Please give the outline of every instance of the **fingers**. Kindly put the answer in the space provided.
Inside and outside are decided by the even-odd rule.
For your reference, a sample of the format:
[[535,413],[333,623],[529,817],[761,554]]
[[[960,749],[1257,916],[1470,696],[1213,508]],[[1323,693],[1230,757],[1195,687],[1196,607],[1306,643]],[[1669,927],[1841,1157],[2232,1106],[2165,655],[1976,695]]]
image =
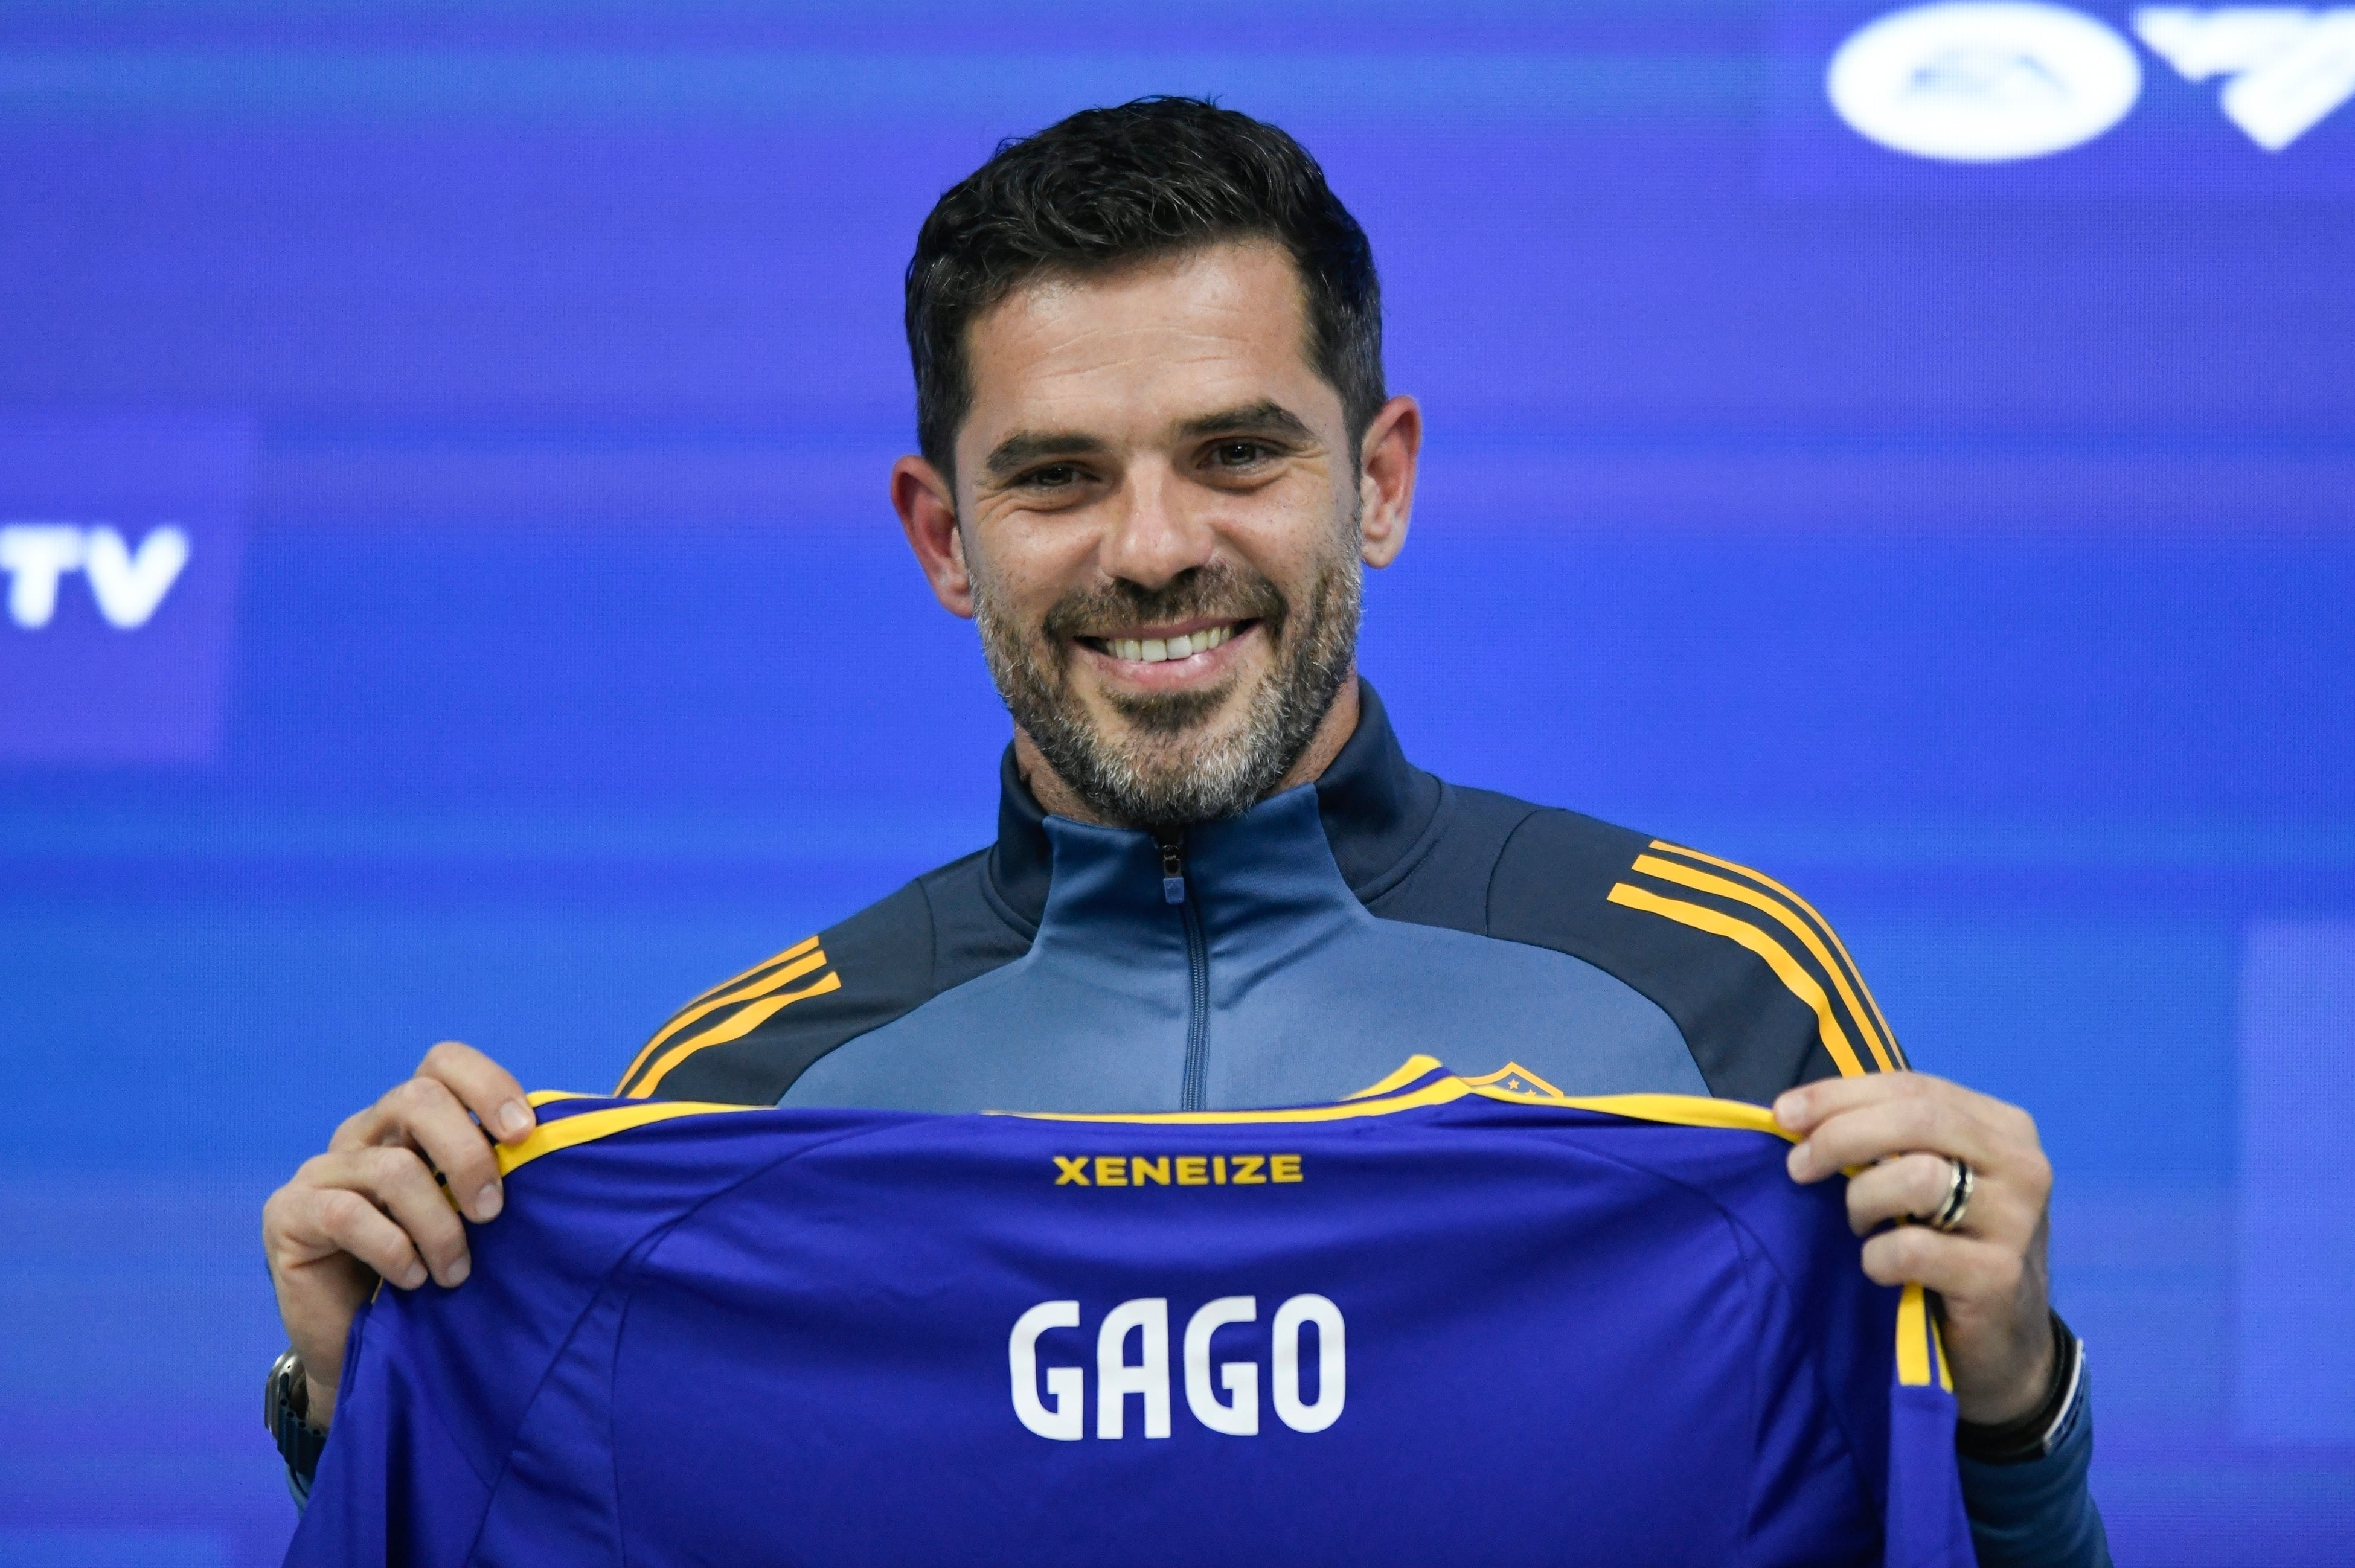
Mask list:
[[345,1339],[354,1316],[378,1278],[415,1289],[431,1278],[453,1287],[469,1276],[472,1261],[462,1215],[487,1221],[504,1204],[492,1136],[511,1144],[528,1136],[536,1122],[519,1083],[488,1057],[457,1041],[444,1041],[429,1050],[415,1076],[338,1126],[326,1153],[310,1161],[264,1205],[264,1242],[282,1317],[312,1381],[312,1419],[322,1423],[331,1415]]
[[1959,1233],[1942,1233],[1923,1226],[1903,1226],[1872,1236],[1862,1248],[1863,1271],[1876,1283],[1886,1285],[1917,1284],[1957,1301],[1984,1301],[2008,1298],[2017,1293],[2022,1263],[2016,1248]]
[[517,1143],[530,1132],[536,1121],[523,1088],[512,1075],[482,1052],[459,1041],[442,1041],[431,1048],[420,1064],[418,1077],[440,1083],[478,1120],[483,1127],[502,1143]]
[[1944,1205],[1954,1180],[1952,1162],[1944,1156],[1913,1153],[1871,1167],[1851,1177],[1845,1192],[1850,1228],[1859,1235],[1867,1235],[1892,1221],[1919,1220],[1935,1215]]
[[389,1109],[388,1131],[399,1131],[405,1142],[421,1151],[430,1164],[446,1179],[448,1193],[466,1217],[480,1222],[495,1218],[503,1205],[503,1191],[492,1143],[453,1093],[440,1081],[421,1075],[393,1089],[379,1104]]
[[510,1144],[527,1135],[537,1121],[515,1077],[478,1051],[457,1041],[443,1041],[428,1051],[415,1076],[392,1089],[374,1105],[344,1122],[329,1144],[331,1152],[347,1152],[376,1146],[408,1146],[420,1149],[446,1178],[452,1197],[468,1219],[486,1222],[503,1207],[503,1191],[495,1157],[485,1141],[486,1131]]
[[1930,1075],[1904,1072],[1810,1085],[1789,1117],[1778,1102],[1777,1117],[1806,1135],[1788,1157],[1793,1179],[1808,1182],[1908,1152],[1925,1151],[1962,1158],[1981,1173],[2000,1170],[2024,1151],[2036,1152],[2034,1126],[2024,1112]]
[[[2019,1108],[1927,1074],[1902,1072],[1807,1084],[1785,1094],[1774,1107],[1780,1125],[1801,1138],[1787,1157],[1790,1174],[1801,1182],[1822,1180],[1843,1168],[1852,1172],[1845,1196],[1849,1225],[1861,1236],[1863,1272],[1881,1285],[1918,1284],[1936,1294],[1957,1400],[1969,1420],[2004,1419],[2041,1399],[2055,1352],[2049,1319],[2046,1259],[2051,1172],[2032,1117]],[[1950,1232],[1901,1221],[1936,1213],[1945,1206],[1957,1158],[1971,1168],[1975,1181],[1961,1224]]]
[[346,1254],[378,1275],[407,1289],[422,1285],[430,1274],[406,1232],[364,1196],[348,1189],[309,1185],[299,1176],[297,1182],[277,1191],[264,1207],[265,1243],[273,1275],[282,1293],[300,1272]]
[[464,1228],[421,1156],[405,1147],[380,1147],[322,1155],[306,1163],[293,1184],[272,1201],[285,1199],[275,1248],[298,1263],[337,1252],[346,1253],[405,1289],[421,1285],[428,1275],[447,1287],[461,1284],[472,1270]]
[[1828,1118],[1862,1107],[1917,1097],[1955,1097],[2000,1108],[2003,1103],[1930,1073],[1905,1071],[1820,1080],[1796,1087],[1778,1096],[1772,1109],[1779,1124],[1786,1130],[1804,1136]]

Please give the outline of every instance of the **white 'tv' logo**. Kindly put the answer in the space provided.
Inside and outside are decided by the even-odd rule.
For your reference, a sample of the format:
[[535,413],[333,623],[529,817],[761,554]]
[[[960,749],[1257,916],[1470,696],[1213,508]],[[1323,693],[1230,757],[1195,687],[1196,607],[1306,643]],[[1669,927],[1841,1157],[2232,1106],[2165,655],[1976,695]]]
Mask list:
[[68,524],[39,523],[0,526],[0,571],[11,574],[6,609],[16,625],[33,630],[48,625],[54,615],[59,581],[67,572],[84,572],[101,616],[113,627],[127,630],[142,626],[152,617],[188,561],[191,542],[184,530],[169,524],[152,528],[133,553],[115,528],[104,525],[85,529]]
[[2245,6],[2213,9],[2167,6],[2140,8],[2134,16],[2135,30],[2144,42],[2192,82],[2221,76],[2232,78],[2220,96],[2224,113],[2266,151],[2281,151],[2355,95],[2355,7],[2316,10],[2289,6]]

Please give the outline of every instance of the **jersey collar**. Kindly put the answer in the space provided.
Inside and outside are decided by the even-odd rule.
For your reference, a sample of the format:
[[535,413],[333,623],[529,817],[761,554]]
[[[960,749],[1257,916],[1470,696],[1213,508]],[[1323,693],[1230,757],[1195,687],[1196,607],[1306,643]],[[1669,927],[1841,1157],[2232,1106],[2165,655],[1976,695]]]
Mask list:
[[[1373,686],[1359,679],[1359,724],[1331,765],[1315,784],[1317,815],[1332,858],[1351,891],[1367,900],[1391,885],[1419,859],[1439,811],[1443,792],[1439,780],[1407,761]],[[990,884],[1004,912],[1033,936],[1044,914],[1053,879],[1053,850],[1045,813],[1020,776],[1010,744],[1002,757],[998,835],[989,858]],[[1280,795],[1247,812],[1239,823],[1248,826],[1263,815],[1295,817],[1294,812],[1271,813]],[[1149,835],[1114,829],[1089,829],[1089,835],[1124,835],[1149,844]]]

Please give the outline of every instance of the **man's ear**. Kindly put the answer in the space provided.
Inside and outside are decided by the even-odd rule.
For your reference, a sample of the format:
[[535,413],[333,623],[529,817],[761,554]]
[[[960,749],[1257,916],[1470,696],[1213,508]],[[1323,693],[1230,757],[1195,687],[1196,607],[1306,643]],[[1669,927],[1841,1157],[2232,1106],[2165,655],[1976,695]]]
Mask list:
[[975,613],[972,585],[951,484],[933,465],[920,456],[910,455],[898,458],[890,475],[891,500],[908,540],[940,603],[953,613],[970,620]]
[[1421,407],[1412,397],[1401,396],[1390,399],[1369,424],[1361,446],[1361,557],[1368,565],[1380,569],[1390,564],[1402,549],[1409,528],[1423,435]]

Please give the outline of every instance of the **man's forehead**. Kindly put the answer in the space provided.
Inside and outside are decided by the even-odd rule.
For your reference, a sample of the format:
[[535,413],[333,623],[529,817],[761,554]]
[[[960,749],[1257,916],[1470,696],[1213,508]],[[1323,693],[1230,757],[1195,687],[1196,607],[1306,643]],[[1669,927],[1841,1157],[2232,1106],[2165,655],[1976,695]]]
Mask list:
[[1165,328],[1188,321],[1202,325],[1240,311],[1263,323],[1273,315],[1300,323],[1305,302],[1298,270],[1286,250],[1271,240],[1253,238],[1212,243],[1089,270],[1046,269],[1022,281],[974,319],[971,329],[976,336],[1043,331],[1050,335],[1077,323],[1113,324],[1134,329]]
[[1305,419],[1316,416],[1319,392],[1339,404],[1307,360],[1305,309],[1296,269],[1282,249],[1257,241],[1220,245],[1101,273],[1049,275],[1019,288],[972,325],[968,359],[975,394],[964,436],[987,450],[1014,430],[1092,429],[1126,440],[1176,433],[1225,412],[1272,403]]

